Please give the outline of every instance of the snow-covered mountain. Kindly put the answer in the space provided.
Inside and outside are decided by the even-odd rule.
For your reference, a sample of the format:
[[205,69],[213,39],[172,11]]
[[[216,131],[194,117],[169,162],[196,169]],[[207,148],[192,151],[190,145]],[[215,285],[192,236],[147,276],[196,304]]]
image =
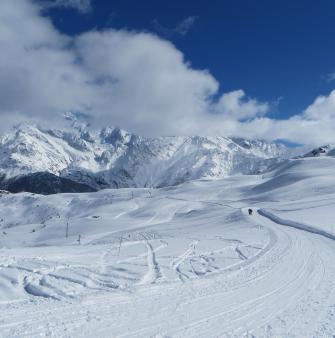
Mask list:
[[49,173],[49,179],[53,175],[85,185],[87,190],[111,187],[158,187],[178,184],[185,181],[202,178],[218,178],[236,174],[250,174],[260,172],[288,155],[288,150],[284,145],[258,140],[248,140],[239,138],[194,136],[190,137],[171,137],[149,138],[138,136],[118,128],[108,127],[98,131],[91,131],[87,125],[82,125],[73,120],[71,129],[66,130],[44,129],[38,126],[25,124],[16,127],[14,131],[2,137],[0,141],[0,172],[2,183],[2,188],[9,188],[7,183],[34,173]]
[[313,149],[304,154],[303,157],[311,157],[330,156],[335,156],[335,145],[328,144],[328,145],[321,146]]

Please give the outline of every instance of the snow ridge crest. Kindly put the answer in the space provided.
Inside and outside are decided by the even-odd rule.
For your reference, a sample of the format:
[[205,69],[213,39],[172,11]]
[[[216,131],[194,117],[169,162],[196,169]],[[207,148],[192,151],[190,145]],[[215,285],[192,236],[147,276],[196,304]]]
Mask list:
[[98,131],[91,130],[88,123],[80,122],[74,114],[66,112],[65,117],[71,124],[71,128],[65,130],[53,129],[44,129],[39,126],[25,123],[16,127],[14,131],[2,137],[0,145],[0,178],[5,179],[40,172],[46,172],[81,183],[86,184],[95,189],[110,187],[159,187],[178,184],[190,180],[205,178],[219,178],[236,174],[250,174],[260,172],[265,168],[278,162],[287,155],[288,149],[281,144],[271,143],[261,140],[249,140],[240,138],[195,136],[189,137],[170,137],[148,138],[136,135],[116,127],[107,127]]

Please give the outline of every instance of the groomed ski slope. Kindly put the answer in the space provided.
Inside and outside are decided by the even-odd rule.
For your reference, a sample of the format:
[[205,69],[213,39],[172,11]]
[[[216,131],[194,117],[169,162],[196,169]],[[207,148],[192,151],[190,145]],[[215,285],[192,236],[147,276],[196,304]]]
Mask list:
[[[333,237],[331,205],[335,204],[335,184],[332,172],[334,160],[321,159],[300,159],[266,176],[238,176],[216,181],[194,181],[175,187],[156,190],[138,189],[105,190],[97,193],[44,196],[28,194],[1,195],[0,276],[0,337],[36,337],[40,336],[61,337],[333,337],[335,333],[335,243]],[[246,215],[249,207],[255,209],[252,216]],[[313,218],[308,216],[314,207]],[[76,242],[80,233],[81,243]]]

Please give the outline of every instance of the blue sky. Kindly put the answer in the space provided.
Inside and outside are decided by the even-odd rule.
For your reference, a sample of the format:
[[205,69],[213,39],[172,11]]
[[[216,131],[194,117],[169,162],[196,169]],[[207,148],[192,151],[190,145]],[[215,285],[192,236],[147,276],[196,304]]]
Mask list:
[[[312,99],[321,94],[327,95],[334,86],[335,81],[329,81],[329,76],[335,72],[335,26],[334,22],[335,2],[331,0],[314,1],[310,0],[287,1],[259,0],[255,1],[245,0],[228,1],[224,0],[170,1],[96,0],[91,3],[91,10],[85,14],[72,10],[68,11],[61,8],[49,11],[54,23],[62,31],[68,34],[78,34],[95,28],[104,29],[108,27],[152,32],[172,41],[180,49],[195,68],[208,69],[221,84],[220,91],[225,92],[243,88],[250,96],[273,103],[279,103],[276,110],[274,106],[270,113],[280,119],[299,113],[309,105]],[[187,32],[178,33],[175,28],[188,18],[192,18]]]
[[1,0],[0,5],[0,114],[0,131],[5,131],[13,125],[26,121],[54,127],[64,127],[64,113],[70,111],[86,116],[94,129],[114,125],[144,136],[180,135],[235,136],[316,145],[335,142],[335,67],[334,48],[335,24],[333,19],[335,3],[329,0],[312,1],[236,0],[187,1],[73,0]]

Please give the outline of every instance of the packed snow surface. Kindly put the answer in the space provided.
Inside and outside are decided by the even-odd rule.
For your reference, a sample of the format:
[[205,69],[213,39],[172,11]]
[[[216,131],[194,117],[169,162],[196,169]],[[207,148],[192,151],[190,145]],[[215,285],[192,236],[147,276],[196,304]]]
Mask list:
[[[335,239],[334,214],[335,192],[334,157],[328,156],[288,159],[270,172],[260,175],[239,175],[223,179],[190,181],[177,186],[154,189],[145,188],[107,189],[94,193],[41,196],[28,193],[12,194],[0,193],[0,337],[286,337],[333,337],[335,333]],[[253,208],[253,215],[248,215],[248,208]]]

